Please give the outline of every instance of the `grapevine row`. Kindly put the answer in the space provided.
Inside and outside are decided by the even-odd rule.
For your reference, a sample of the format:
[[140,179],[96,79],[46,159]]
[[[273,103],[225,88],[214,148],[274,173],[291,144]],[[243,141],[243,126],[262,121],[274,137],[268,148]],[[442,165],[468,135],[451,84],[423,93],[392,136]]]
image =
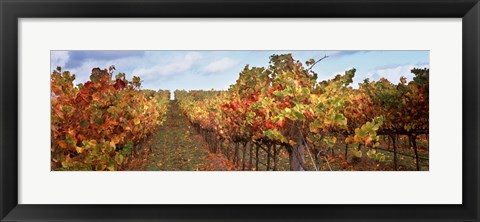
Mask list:
[[[382,162],[386,157],[376,151],[380,144],[380,136],[387,137],[392,141],[396,153],[396,139],[401,135],[408,137],[414,148],[417,161],[417,169],[419,169],[416,140],[419,135],[428,135],[428,91],[429,69],[413,69],[412,73],[416,76],[409,83],[402,77],[397,85],[383,78],[372,82],[367,79],[356,89],[351,86],[356,70],[352,69],[332,79],[324,81],[317,81],[317,75],[311,68],[319,62],[312,59],[306,62],[306,67],[299,61],[293,59],[289,53],[285,55],[271,55],[269,67],[246,67],[240,72],[238,80],[226,91],[175,91],[175,97],[181,109],[193,125],[206,136],[219,145],[213,145],[218,150],[224,148],[229,149],[229,144],[243,144],[243,158],[245,158],[246,145],[256,146],[257,160],[259,147],[268,153],[267,161],[275,160],[279,147],[288,151],[290,170],[307,170],[305,156],[309,157],[315,169],[319,169],[325,157],[327,149],[332,149],[335,144],[342,142],[346,144],[346,151],[350,151],[358,158],[362,157],[362,146],[367,149],[366,156]],[[237,147],[234,152],[234,159],[239,160]],[[250,159],[253,152],[250,146]],[[397,164],[395,155],[395,169]]]
[[52,169],[57,170],[121,170],[128,161],[134,151],[134,146],[142,142],[160,126],[164,123],[171,92],[166,91],[140,90],[141,82],[139,77],[133,77],[132,81],[127,80],[124,73],[119,73],[112,79],[115,66],[102,70],[98,68],[93,69],[88,82],[74,86],[75,75],[58,67],[51,75],[51,141]]

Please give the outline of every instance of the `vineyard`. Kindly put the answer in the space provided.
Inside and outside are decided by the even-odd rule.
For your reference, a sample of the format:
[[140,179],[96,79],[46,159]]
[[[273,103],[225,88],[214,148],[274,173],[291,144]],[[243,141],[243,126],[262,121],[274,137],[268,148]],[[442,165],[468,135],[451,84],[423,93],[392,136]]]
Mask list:
[[366,79],[356,87],[351,86],[357,70],[351,69],[328,80],[318,81],[313,67],[325,59],[309,60],[303,64],[288,54],[271,56],[269,67],[250,67],[246,65],[235,82],[226,90],[175,90],[174,95],[175,100],[170,100],[170,92],[166,90],[142,90],[139,76],[127,81],[125,73],[114,74],[115,66],[102,70],[98,68],[93,69],[88,82],[74,86],[75,75],[57,68],[51,75],[51,126],[52,130],[51,163],[53,170],[217,170],[291,171],[385,170],[429,170],[428,152],[429,116],[429,69],[412,69],[413,81],[402,77],[397,85],[384,78],[374,81]]

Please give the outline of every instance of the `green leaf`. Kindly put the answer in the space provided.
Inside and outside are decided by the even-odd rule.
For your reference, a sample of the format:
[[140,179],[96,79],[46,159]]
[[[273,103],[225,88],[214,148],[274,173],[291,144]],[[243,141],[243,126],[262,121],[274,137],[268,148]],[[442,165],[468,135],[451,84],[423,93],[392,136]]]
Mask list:
[[315,119],[310,125],[310,130],[311,132],[315,132],[316,130],[321,128],[322,127],[322,123],[318,120],[320,119]]
[[121,165],[122,163],[123,165],[124,157],[121,153],[116,153],[115,158],[115,162],[116,160],[117,164]]
[[107,166],[107,169],[110,171],[116,171],[117,169],[117,165],[113,162],[109,162]]
[[87,127],[89,122],[86,120],[82,120],[80,123],[80,127],[83,128]]
[[129,141],[124,145],[123,150],[123,151],[126,155],[130,155],[133,149],[134,145],[135,144],[131,141]]
[[351,150],[354,155],[355,156],[359,158],[363,157],[362,156],[362,152],[359,150],[355,149],[351,149]]
[[107,165],[103,164],[100,163],[96,165],[95,168],[96,171],[102,171],[107,167],[105,166]]
[[335,138],[337,137],[332,137],[328,136],[324,138],[324,141],[330,149],[331,148],[335,145],[337,139]]
[[316,61],[312,58],[308,60],[304,63],[308,66],[313,65],[315,62]]
[[263,132],[264,136],[268,137],[270,139],[282,142],[286,142],[286,140],[284,136],[278,131],[276,130],[267,130]]
[[292,111],[296,118],[301,121],[305,119],[305,116],[303,115],[304,114],[295,109],[292,110]]
[[306,87],[302,87],[302,93],[305,95],[310,95],[310,90],[307,88]]
[[411,130],[412,128],[413,127],[409,124],[407,125],[405,125],[404,128],[407,132]]
[[371,158],[373,158],[377,155],[374,154],[376,154],[376,150],[374,149],[369,149],[367,153],[367,156]]
[[65,105],[61,107],[62,111],[67,112],[65,113],[69,116],[71,116],[73,112],[73,108],[71,106]]
[[384,154],[378,154],[377,153],[377,157],[379,155],[379,156],[378,160],[381,161],[385,161],[386,158]]
[[324,104],[322,103],[318,103],[315,107],[316,112],[321,112],[324,106]]
[[345,116],[342,114],[335,114],[334,123],[338,124],[342,126],[345,126],[347,124],[347,120]]
[[278,97],[282,98],[287,95],[284,91],[276,91],[272,93],[274,94],[274,95]]
[[352,148],[354,149],[358,149],[359,145],[359,144],[360,143],[356,142],[352,144]]

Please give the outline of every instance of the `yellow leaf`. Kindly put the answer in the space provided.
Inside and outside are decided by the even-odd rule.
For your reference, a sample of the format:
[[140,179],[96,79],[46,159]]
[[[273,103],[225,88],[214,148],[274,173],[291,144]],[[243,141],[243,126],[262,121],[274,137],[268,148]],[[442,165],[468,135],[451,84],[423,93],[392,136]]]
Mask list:
[[362,156],[362,152],[358,150],[352,149],[352,152],[356,157],[361,158]]
[[111,140],[111,144],[113,141],[114,145],[119,143],[120,141],[121,140],[117,137],[113,137]]
[[112,141],[110,141],[109,146],[110,144],[110,148],[112,149],[113,152],[116,148],[116,144]]
[[91,140],[87,143],[91,146],[94,147],[97,145],[97,141],[95,140]]
[[84,148],[80,147],[77,146],[76,149],[77,153],[81,154],[82,153],[84,152]]

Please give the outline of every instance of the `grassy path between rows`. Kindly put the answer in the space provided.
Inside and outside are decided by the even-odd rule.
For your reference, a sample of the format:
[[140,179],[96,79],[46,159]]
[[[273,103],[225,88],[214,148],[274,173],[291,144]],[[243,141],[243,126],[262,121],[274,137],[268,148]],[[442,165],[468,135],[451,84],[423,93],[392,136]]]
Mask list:
[[176,101],[170,101],[169,109],[167,113],[167,119],[163,126],[159,127],[158,131],[146,142],[145,146],[148,151],[143,156],[133,160],[127,170],[167,171],[191,171],[202,170],[213,171],[234,170],[232,163],[222,154],[213,154],[208,151],[208,146],[203,137],[196,132],[187,119],[180,111]]

